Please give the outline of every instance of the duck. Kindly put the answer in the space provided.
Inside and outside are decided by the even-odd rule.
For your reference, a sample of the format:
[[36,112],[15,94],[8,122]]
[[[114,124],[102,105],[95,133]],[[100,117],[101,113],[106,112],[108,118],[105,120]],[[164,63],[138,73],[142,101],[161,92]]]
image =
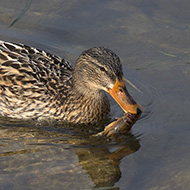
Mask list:
[[36,48],[19,43],[13,43],[2,41],[0,41],[0,116],[21,119],[31,119],[44,120],[48,119],[59,120],[66,122],[78,124],[87,124],[96,123],[107,117],[110,111],[110,103],[107,94],[109,93],[124,111],[125,113],[138,114],[142,113],[142,108],[131,96],[127,90],[124,79],[121,61],[117,55],[111,50],[105,47],[94,47],[84,51],[78,58],[74,67],[66,59],[51,54]]

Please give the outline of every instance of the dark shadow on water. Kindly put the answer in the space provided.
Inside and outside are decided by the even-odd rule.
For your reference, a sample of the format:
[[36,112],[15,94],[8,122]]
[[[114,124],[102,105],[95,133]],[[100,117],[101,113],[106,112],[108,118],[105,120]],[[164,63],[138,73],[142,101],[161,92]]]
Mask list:
[[[110,140],[105,139],[101,137],[92,137],[92,134],[101,131],[104,126],[104,122],[98,126],[89,126],[87,131],[87,127],[81,126],[77,128],[77,126],[66,125],[54,123],[49,123],[49,125],[39,124],[31,124],[34,122],[22,122],[15,120],[11,121],[3,118],[0,121],[0,141],[1,147],[4,147],[4,151],[0,153],[0,157],[10,156],[9,157],[22,154],[27,154],[31,153],[35,154],[41,151],[43,146],[47,146],[53,149],[57,148],[71,150],[75,152],[78,158],[78,163],[81,167],[90,177],[95,186],[94,188],[106,187],[107,188],[113,189],[114,184],[120,179],[121,175],[120,162],[122,158],[137,151],[140,147],[138,137],[136,137],[130,133],[118,137]],[[17,138],[17,142],[22,141],[26,141],[28,146],[20,147],[22,148],[16,150],[6,151],[6,147],[7,143],[12,143]],[[26,156],[25,159],[32,159]],[[54,154],[48,156],[50,157],[54,155]]]
[[27,0],[26,3],[25,7],[24,7],[20,13],[11,23],[9,27],[11,27],[17,22],[21,19],[21,18],[27,11],[30,7],[32,0]]

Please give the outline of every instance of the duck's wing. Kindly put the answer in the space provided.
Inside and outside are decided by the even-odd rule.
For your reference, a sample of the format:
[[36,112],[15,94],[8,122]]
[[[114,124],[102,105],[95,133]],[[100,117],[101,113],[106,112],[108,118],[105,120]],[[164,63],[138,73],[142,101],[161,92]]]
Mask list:
[[37,98],[38,96],[42,98],[55,98],[61,95],[63,101],[71,87],[71,81],[73,68],[68,62],[61,58],[31,47],[21,44],[11,43],[0,41],[0,81],[1,93],[7,94],[9,90],[13,94],[17,94],[17,96],[28,98]]

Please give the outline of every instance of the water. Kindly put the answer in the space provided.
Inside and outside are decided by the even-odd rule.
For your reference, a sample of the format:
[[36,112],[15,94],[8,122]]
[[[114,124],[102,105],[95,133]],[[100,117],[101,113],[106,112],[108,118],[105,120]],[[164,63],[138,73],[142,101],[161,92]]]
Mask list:
[[[89,131],[94,129],[90,129],[86,131],[82,129],[72,130],[67,126],[48,124],[29,123],[1,118],[0,123],[0,189],[84,189],[101,189],[134,190],[138,189],[145,190],[152,190],[189,189],[190,179],[190,155],[189,151],[190,145],[189,140],[190,132],[189,128],[190,120],[190,90],[189,86],[190,78],[190,40],[189,36],[190,28],[190,2],[186,0],[176,1],[163,0],[156,1],[146,0],[110,1],[74,0],[68,1],[58,0],[48,1],[1,0],[0,5],[0,39],[17,42],[21,42],[47,51],[65,58],[74,64],[75,60],[82,51],[94,46],[106,46],[116,52],[122,60],[125,77],[131,81],[138,89],[137,91],[128,84],[128,88],[133,97],[143,106],[143,114],[139,121],[134,125],[131,134],[124,136],[117,142],[108,142],[102,139],[96,140],[89,138]],[[123,112],[113,100],[111,100],[112,107],[111,118],[122,116]]]

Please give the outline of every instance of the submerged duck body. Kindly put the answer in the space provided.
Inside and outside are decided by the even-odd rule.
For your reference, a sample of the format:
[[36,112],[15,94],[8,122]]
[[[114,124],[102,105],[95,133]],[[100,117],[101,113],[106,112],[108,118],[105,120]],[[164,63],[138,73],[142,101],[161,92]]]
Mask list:
[[126,90],[123,77],[122,66],[117,55],[107,48],[101,47],[92,48],[83,52],[78,59],[74,69],[71,64],[59,57],[25,45],[0,41],[0,115],[20,119],[29,119],[33,118],[40,119],[58,119],[74,123],[93,123],[101,120],[110,112],[110,106],[106,91],[109,92],[112,96],[124,110],[126,112],[136,113],[141,112],[141,108],[131,97]]

